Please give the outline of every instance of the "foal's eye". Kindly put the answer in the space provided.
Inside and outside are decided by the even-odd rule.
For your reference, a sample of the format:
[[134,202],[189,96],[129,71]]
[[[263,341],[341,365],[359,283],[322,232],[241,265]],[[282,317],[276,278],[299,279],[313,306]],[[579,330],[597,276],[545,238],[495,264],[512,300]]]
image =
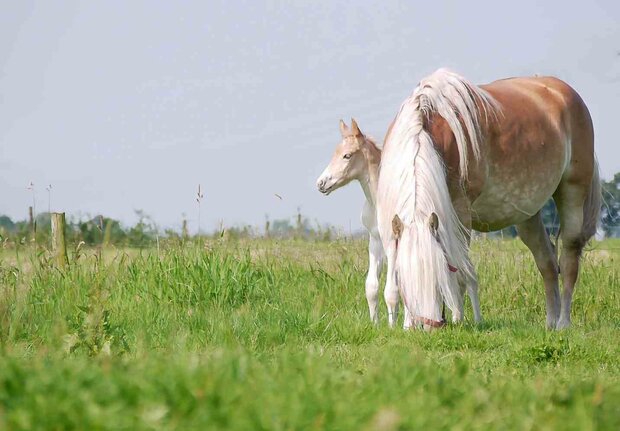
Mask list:
[[351,153],[348,153],[344,155],[343,158],[349,160],[347,159],[351,159],[352,155]]

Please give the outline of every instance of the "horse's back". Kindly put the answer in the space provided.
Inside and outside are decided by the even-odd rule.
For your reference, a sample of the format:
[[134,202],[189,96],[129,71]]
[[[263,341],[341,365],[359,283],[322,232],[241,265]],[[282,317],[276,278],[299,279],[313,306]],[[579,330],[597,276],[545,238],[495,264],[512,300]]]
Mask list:
[[[534,116],[536,123],[541,123],[541,117],[558,127],[565,127],[574,131],[578,128],[592,135],[592,121],[587,106],[577,91],[564,81],[552,76],[537,76],[533,77],[522,77],[505,79],[481,86],[499,102],[508,114],[516,114],[519,121],[526,121]],[[579,144],[593,146],[593,142],[582,142]]]
[[567,120],[566,114],[574,110],[580,111],[583,102],[577,92],[565,82],[555,77],[547,76],[543,77],[529,77],[509,78],[480,86],[501,104],[504,115],[509,120],[513,117],[516,121],[525,122],[533,121],[540,123],[543,119],[559,126],[561,122]]

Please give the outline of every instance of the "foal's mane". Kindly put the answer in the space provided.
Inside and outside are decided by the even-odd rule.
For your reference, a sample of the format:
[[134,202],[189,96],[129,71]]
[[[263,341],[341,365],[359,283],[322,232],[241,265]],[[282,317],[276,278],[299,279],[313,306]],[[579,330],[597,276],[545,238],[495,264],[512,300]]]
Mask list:
[[382,151],[382,147],[379,146],[375,138],[369,136],[365,136],[366,139],[378,153],[381,153]]

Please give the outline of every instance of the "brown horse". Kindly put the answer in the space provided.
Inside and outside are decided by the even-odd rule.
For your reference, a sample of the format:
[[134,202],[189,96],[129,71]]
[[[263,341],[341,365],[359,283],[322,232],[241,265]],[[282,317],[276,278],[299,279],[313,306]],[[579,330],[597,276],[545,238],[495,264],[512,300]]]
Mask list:
[[[422,81],[402,106],[386,136],[381,165],[377,196],[378,224],[387,259],[388,271],[385,294],[389,315],[395,318],[398,302],[398,285],[414,320],[430,328],[443,325],[441,306],[444,302],[452,311],[454,320],[461,320],[464,288],[478,283],[468,255],[470,229],[488,231],[516,225],[520,237],[531,251],[544,280],[546,295],[547,327],[560,329],[569,326],[573,290],[577,280],[581,250],[595,232],[600,210],[601,193],[591,117],[583,100],[570,86],[558,79],[549,77],[511,78],[480,86],[473,85],[457,74],[441,69]],[[561,221],[562,254],[559,262],[542,222],[540,210],[551,196],[555,200]],[[561,272],[564,292],[560,298],[558,277]]]

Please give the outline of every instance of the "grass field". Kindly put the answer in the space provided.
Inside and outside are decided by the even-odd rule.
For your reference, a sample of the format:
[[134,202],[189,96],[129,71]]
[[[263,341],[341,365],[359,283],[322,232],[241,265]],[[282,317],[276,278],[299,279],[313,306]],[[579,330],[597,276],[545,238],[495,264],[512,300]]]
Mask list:
[[[593,243],[586,254],[573,308],[573,328],[559,333],[544,330],[544,292],[531,256],[515,241],[475,242],[473,253],[479,274],[484,325],[477,327],[467,323],[431,333],[388,329],[383,305],[380,326],[370,326],[363,288],[366,266],[366,245],[363,241],[324,243],[256,240],[248,242],[212,242],[181,247],[163,245],[158,249],[88,251],[65,273],[47,265],[45,255],[13,250],[0,250],[0,430],[71,429],[93,430],[192,429],[290,430],[529,429],[620,430],[620,242]],[[471,323],[469,303],[465,312]]]

